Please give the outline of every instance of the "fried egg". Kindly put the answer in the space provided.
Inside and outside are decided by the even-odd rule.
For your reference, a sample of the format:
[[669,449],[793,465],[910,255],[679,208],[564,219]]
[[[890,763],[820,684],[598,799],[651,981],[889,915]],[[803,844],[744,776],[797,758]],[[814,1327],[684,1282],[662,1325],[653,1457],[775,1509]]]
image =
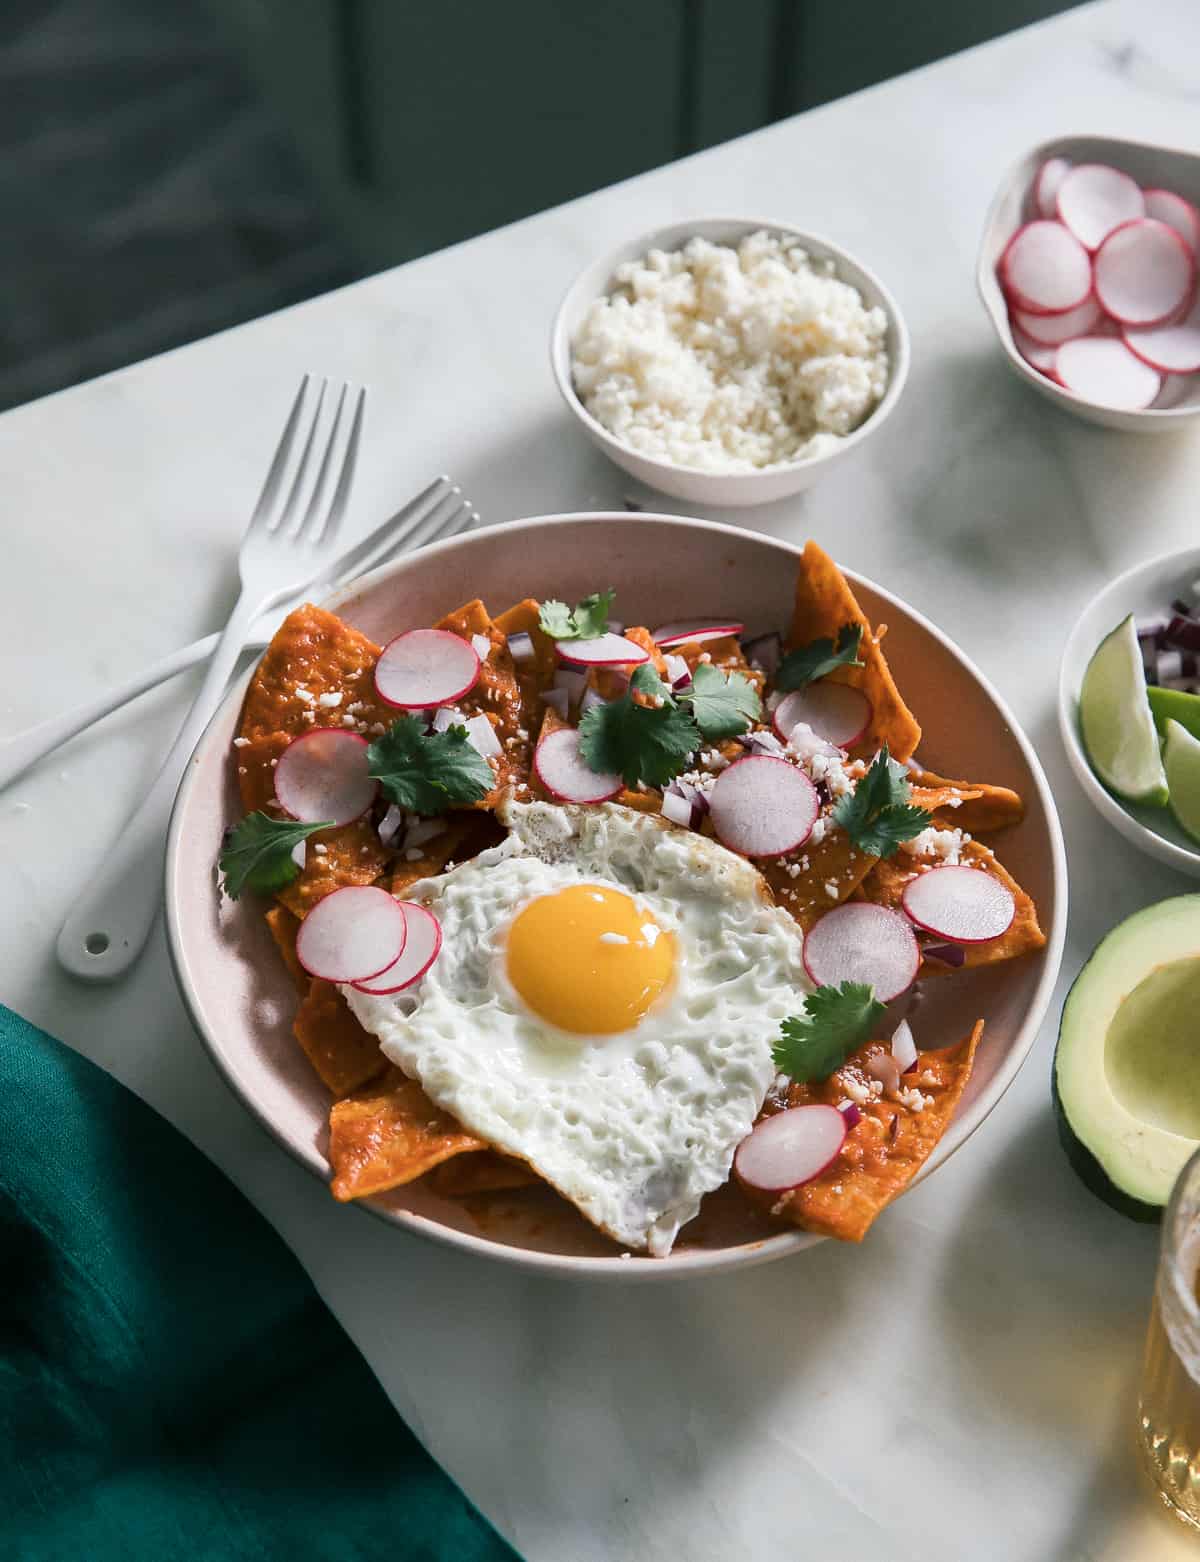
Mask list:
[[735,1148],[751,1129],[776,1071],[771,1052],[782,1021],[812,988],[801,966],[802,934],[749,862],[706,838],[614,804],[580,807],[508,802],[499,812],[509,835],[471,861],[413,885],[408,896],[428,906],[442,923],[440,957],[414,988],[381,997],[344,989],[352,1010],[386,1055],[468,1130],[531,1166],[598,1227],[628,1248],[664,1255],[705,1194],[727,1181]]

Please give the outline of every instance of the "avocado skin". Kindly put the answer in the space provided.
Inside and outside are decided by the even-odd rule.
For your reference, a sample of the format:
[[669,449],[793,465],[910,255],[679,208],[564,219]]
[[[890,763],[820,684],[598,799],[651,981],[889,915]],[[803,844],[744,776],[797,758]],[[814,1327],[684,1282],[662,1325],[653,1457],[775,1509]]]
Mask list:
[[1052,1068],[1052,1104],[1059,1141],[1074,1171],[1086,1188],[1117,1213],[1140,1223],[1159,1224],[1163,1215],[1163,1207],[1149,1204],[1133,1198],[1118,1188],[1107,1175],[1096,1158],[1077,1137],[1071,1127],[1057,1084],[1057,1047]]

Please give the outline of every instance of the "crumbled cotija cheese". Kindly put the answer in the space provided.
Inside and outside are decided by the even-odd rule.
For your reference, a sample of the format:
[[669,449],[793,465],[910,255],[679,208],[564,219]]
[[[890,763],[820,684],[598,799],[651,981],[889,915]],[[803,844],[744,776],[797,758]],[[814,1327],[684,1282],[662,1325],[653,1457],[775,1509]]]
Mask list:
[[883,396],[889,373],[884,310],[866,307],[858,290],[835,277],[833,263],[810,257],[798,240],[759,231],[732,247],[696,238],[676,252],[655,251],[617,268],[615,291],[592,304],[573,340],[573,382],[587,410],[617,438],[646,455],[681,465],[723,471],[746,471],[824,454],[861,424]]

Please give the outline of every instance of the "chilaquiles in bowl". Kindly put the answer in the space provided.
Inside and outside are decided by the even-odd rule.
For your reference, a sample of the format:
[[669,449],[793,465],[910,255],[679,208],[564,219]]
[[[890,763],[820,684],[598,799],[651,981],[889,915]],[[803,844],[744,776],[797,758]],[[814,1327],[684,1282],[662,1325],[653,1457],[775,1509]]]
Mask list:
[[226,838],[220,864],[225,894],[263,896],[269,927],[298,989],[294,1036],[329,1092],[329,1155],[335,1199],[364,1199],[421,1178],[451,1199],[548,1184],[624,1251],[665,1255],[711,1192],[731,1182],[748,1216],[856,1242],[920,1170],[949,1124],[970,1073],[984,1022],[950,1048],[922,1051],[914,985],[1019,957],[1045,944],[1035,906],[982,839],[1021,819],[1022,800],[1010,789],[934,775],[913,762],[921,731],[890,675],[881,643],[835,563],[811,542],[801,557],[791,624],[765,636],[718,616],[649,628],[618,622],[619,604],[602,588],[578,603],[526,600],[493,616],[480,599],[381,648],[326,610],[306,605],[290,615],[261,660],[245,699],[233,752],[245,816]]

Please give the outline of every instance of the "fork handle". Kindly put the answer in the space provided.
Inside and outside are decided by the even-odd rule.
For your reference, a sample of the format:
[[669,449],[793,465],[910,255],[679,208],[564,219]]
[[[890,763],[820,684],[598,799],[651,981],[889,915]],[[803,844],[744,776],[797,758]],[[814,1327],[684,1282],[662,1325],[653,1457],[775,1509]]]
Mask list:
[[166,829],[182,773],[202,733],[221,700],[256,615],[266,603],[242,592],[213,654],[202,687],[153,784],[127,823],[113,850],[92,875],[60,932],[56,950],[61,965],[74,975],[93,981],[112,980],[130,968],[145,945],[159,905],[164,862]]

